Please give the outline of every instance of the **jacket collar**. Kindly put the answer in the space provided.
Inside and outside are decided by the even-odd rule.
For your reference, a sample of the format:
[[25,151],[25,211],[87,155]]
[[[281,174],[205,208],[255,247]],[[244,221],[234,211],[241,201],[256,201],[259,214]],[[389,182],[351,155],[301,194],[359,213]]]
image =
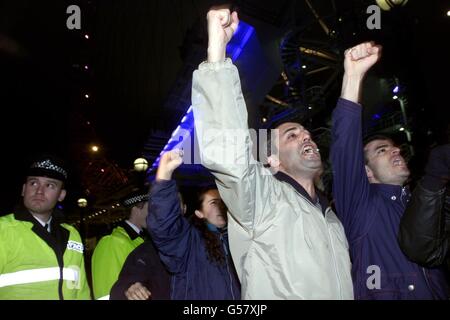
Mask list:
[[404,187],[397,185],[388,184],[372,183],[370,187],[376,190],[380,193],[390,196],[394,195],[396,196],[400,196],[403,194],[401,193],[409,192],[409,189],[406,187]]
[[31,230],[36,234],[51,247],[57,256],[57,259],[62,261],[62,257],[64,254],[69,239],[70,233],[69,231],[61,226],[64,216],[56,207],[52,213],[51,228],[51,234],[32,216],[32,214],[22,205],[16,207],[14,214],[15,219],[19,221],[25,221],[30,222],[34,225]]
[[322,213],[325,214],[326,210],[329,206],[329,202],[325,196],[323,195],[321,191],[316,188],[315,189],[316,194],[318,198],[318,199],[317,199],[313,200],[305,189],[294,179],[290,176],[284,173],[284,172],[278,171],[274,176],[276,179],[282,182],[285,182],[291,185],[294,189],[308,200],[312,205],[316,204],[318,200],[320,204],[322,209]]
[[227,226],[223,227],[224,228],[219,228],[213,224],[206,222],[206,223],[208,230],[209,230],[215,233],[219,233],[222,234],[227,233]]
[[140,234],[136,232],[133,228],[124,221],[120,223],[119,226],[123,228],[130,238],[131,240],[135,240],[136,238],[140,237]]
[[380,194],[384,197],[389,199],[393,201],[399,200],[406,204],[409,200],[411,196],[411,194],[408,186],[403,187],[398,185],[384,184],[372,183],[371,186],[372,190],[373,190]]

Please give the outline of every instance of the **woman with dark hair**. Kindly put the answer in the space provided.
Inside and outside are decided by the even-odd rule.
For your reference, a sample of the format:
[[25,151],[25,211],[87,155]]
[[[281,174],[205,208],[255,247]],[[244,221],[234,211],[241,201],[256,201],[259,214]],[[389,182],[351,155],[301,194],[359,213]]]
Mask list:
[[155,181],[152,185],[149,202],[149,214],[147,218],[148,229],[159,252],[161,259],[171,274],[171,299],[180,300],[219,300],[240,299],[240,286],[229,251],[227,229],[227,211],[216,188],[205,188],[199,191],[197,196],[194,213],[190,221],[181,214],[181,210],[177,196],[177,189],[175,181],[171,179],[173,171],[182,163],[182,156],[180,151],[172,151],[164,154],[161,158]]

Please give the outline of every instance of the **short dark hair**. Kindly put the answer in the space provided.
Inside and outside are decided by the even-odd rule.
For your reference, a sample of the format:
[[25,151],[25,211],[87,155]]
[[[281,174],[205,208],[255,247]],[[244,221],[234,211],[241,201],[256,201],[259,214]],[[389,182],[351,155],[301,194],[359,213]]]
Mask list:
[[389,136],[384,134],[374,133],[376,134],[371,134],[364,137],[363,139],[364,157],[366,165],[368,163],[368,159],[366,154],[365,147],[370,143],[376,140],[388,140],[394,143],[395,144],[394,140]]
[[283,124],[288,123],[295,123],[300,125],[303,126],[299,119],[293,118],[295,119],[285,119],[286,121],[279,121],[275,127],[268,128],[267,133],[266,141],[267,157],[271,156],[272,154],[272,147],[274,143],[276,137],[275,133],[278,128]]
[[290,109],[270,119],[264,124],[263,128],[267,130],[267,137],[266,142],[267,155],[268,157],[272,154],[271,151],[274,140],[275,134],[274,135],[275,130],[283,124],[288,122],[293,123],[297,123],[301,125],[304,119],[302,112],[298,109]]

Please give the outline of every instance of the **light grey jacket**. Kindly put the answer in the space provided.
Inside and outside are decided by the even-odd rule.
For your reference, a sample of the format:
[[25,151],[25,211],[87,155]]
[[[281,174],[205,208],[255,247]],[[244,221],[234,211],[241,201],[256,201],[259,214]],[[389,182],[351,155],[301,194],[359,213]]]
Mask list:
[[327,208],[325,215],[289,183],[277,180],[261,163],[256,162],[251,154],[252,144],[247,123],[247,112],[237,69],[228,58],[225,62],[213,63],[202,63],[193,75],[192,99],[197,137],[199,142],[201,161],[214,175],[221,195],[229,210],[229,239],[232,256],[241,282],[243,299],[353,299],[353,289],[350,271],[351,267],[347,240],[341,223],[331,209]]

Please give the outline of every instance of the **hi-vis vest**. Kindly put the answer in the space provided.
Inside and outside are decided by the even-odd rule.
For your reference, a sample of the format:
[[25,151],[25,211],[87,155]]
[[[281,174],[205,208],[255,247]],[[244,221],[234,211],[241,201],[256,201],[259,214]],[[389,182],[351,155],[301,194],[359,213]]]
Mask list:
[[[60,299],[60,291],[61,289],[63,299],[90,299],[90,293],[85,272],[83,253],[83,247],[80,236],[76,229],[66,224],[60,225],[70,233],[62,258],[63,266],[59,267],[56,253],[43,239],[32,230],[33,222],[28,221],[16,220],[14,213],[0,218],[0,300],[12,299],[23,300],[31,299],[36,300],[49,300]],[[60,279],[62,279],[62,287],[60,288]]]
[[109,300],[110,291],[112,287],[117,280],[124,263],[128,255],[137,247],[145,241],[142,238],[138,236],[134,230],[126,224],[124,223],[120,226],[116,227],[110,235],[105,236],[100,240],[95,249],[92,258],[92,282],[94,298],[98,300]]

